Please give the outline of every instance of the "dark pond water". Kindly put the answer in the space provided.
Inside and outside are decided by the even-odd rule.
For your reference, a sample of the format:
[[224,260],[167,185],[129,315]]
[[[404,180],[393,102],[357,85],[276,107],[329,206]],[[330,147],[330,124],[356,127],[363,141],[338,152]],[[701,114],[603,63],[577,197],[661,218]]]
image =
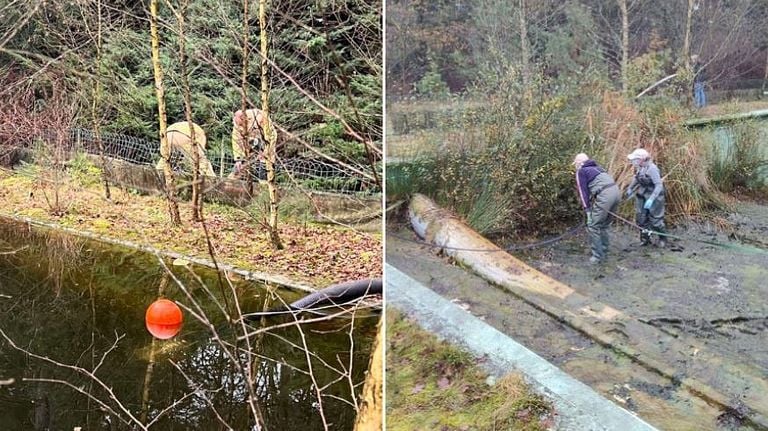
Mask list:
[[[237,340],[238,331],[228,324],[203,285],[208,286],[219,302],[224,303],[217,274],[211,270],[168,265],[209,315],[228,350],[215,340],[211,331],[187,312],[181,333],[169,341],[154,340],[143,325],[146,307],[162,293],[167,298],[191,304],[176,283],[169,278],[155,256],[112,247],[0,220],[0,279],[0,329],[19,346],[32,353],[90,370],[104,358],[95,375],[112,389],[125,411],[89,378],[16,350],[0,338],[0,382],[14,379],[14,383],[0,385],[0,430],[141,429],[123,422],[131,416],[145,424],[158,417],[151,430],[218,429],[253,430],[261,429],[252,413],[255,407],[263,418],[265,430],[323,430],[323,414],[333,430],[352,429],[356,413],[353,406],[360,393],[378,315],[366,310],[324,321],[273,329],[251,339],[253,356],[249,362],[245,343]],[[235,285],[239,303],[245,312],[262,311],[266,299],[278,295],[289,303],[303,294],[280,290],[271,296],[263,285],[238,280]],[[255,329],[293,322],[291,317],[278,316],[252,323]],[[234,364],[236,360],[240,365],[252,364],[253,399],[245,376]],[[312,374],[323,395],[318,400],[301,334],[308,345]],[[75,387],[29,379],[64,380]],[[109,408],[100,405],[78,390],[104,401]],[[228,294],[227,303],[234,304],[234,297]],[[166,414],[159,414],[177,402]]]

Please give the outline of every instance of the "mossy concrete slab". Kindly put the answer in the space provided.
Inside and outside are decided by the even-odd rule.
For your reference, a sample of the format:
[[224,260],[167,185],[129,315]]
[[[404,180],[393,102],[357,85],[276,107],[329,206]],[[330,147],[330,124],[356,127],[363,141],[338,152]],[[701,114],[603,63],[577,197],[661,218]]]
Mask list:
[[514,370],[523,374],[532,385],[551,399],[558,414],[558,430],[622,430],[627,431],[656,429],[630,412],[612,403],[584,384],[578,381],[512,339],[465,311],[459,306],[443,298],[391,265],[385,265],[386,290],[388,305],[400,309],[426,329],[473,352],[477,356],[486,358],[485,365],[493,375],[500,377]]

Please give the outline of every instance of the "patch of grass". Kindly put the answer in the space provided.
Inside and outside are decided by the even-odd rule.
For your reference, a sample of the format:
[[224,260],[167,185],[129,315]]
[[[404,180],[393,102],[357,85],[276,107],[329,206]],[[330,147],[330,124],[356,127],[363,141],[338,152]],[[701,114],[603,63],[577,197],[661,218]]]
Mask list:
[[490,387],[487,382],[488,374],[478,366],[478,360],[467,352],[438,339],[433,335],[423,330],[394,310],[387,310],[387,337],[389,344],[387,351],[387,430],[500,430],[533,431],[546,429],[551,416],[551,406],[543,397],[532,392],[519,375],[509,374]]
[[34,185],[34,181],[31,177],[15,176],[11,175],[4,178],[0,181],[0,187],[7,188],[17,187],[30,188]]
[[45,209],[37,207],[31,207],[27,208],[20,208],[16,213],[16,214],[37,219],[44,219],[48,217],[48,213]]
[[707,117],[739,113],[747,112],[757,110],[768,109],[768,101],[745,101],[733,100],[723,103],[709,105],[697,112],[697,117]]
[[[314,208],[306,195],[297,193],[289,192],[280,197],[278,205],[278,217],[282,220],[289,220],[294,222],[306,224],[314,221]],[[269,215],[269,195],[265,186],[246,209],[255,220],[267,220]]]
[[510,218],[511,214],[509,208],[513,207],[513,197],[509,194],[498,192],[492,183],[484,183],[481,187],[477,196],[467,214],[467,221],[472,227],[482,234],[487,234],[491,233],[500,226],[504,226]]
[[314,220],[314,209],[311,202],[307,196],[296,194],[288,194],[282,199],[278,208],[279,216],[282,218],[291,220],[302,223],[307,223]]
[[99,233],[108,233],[112,227],[112,223],[107,220],[101,219],[95,219],[91,222],[91,226],[93,230]]
[[98,185],[100,183],[102,176],[102,170],[93,163],[91,161],[84,153],[77,153],[68,163],[68,172],[74,181],[84,187],[90,187]]

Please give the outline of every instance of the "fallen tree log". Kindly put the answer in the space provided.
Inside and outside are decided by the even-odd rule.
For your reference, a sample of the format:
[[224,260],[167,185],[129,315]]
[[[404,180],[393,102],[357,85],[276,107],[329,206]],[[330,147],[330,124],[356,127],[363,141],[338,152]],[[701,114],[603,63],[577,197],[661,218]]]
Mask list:
[[[414,195],[411,200],[409,211],[409,217],[412,225],[417,234],[429,242],[441,247],[445,253],[459,261],[493,283],[518,289],[523,289],[539,294],[564,299],[574,295],[574,289],[547,276],[531,268],[506,252],[470,228],[460,220],[448,212],[439,208],[430,200],[422,195]],[[589,310],[588,315],[607,320],[615,318],[620,313],[613,308],[602,306],[600,310]]]

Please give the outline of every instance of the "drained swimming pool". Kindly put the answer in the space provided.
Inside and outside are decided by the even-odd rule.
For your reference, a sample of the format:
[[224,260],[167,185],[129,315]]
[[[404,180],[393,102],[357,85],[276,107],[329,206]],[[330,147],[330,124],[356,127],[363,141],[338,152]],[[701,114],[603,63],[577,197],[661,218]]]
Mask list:
[[[247,331],[258,333],[244,339],[242,325],[228,323],[223,310],[235,316],[238,304],[243,313],[260,312],[300,298],[302,294],[246,281],[233,281],[232,288],[216,271],[165,261],[173,276],[169,275],[155,255],[110,246],[2,220],[0,224],[0,328],[8,338],[0,341],[0,430],[88,429],[249,429],[310,430],[327,428],[337,430],[352,429],[379,314],[366,309],[300,315],[308,321],[297,325],[292,315],[272,315],[251,320]],[[211,326],[202,323],[186,309],[181,333],[169,340],[154,340],[145,327],[144,314],[148,305],[161,296],[184,304],[197,314],[209,316]],[[85,373],[94,370],[93,378]]]

